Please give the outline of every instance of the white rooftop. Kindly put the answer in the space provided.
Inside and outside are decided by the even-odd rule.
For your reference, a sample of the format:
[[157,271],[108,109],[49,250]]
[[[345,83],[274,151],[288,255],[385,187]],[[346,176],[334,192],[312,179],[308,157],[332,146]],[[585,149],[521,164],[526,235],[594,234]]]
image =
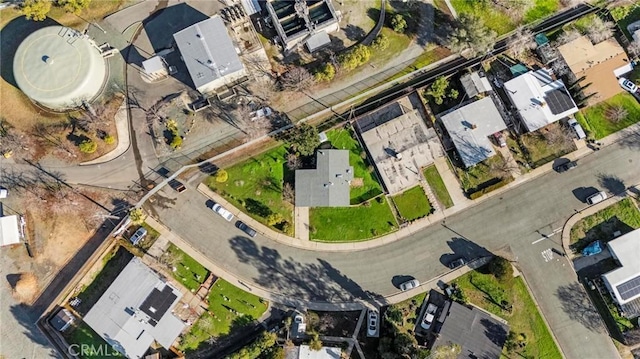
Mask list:
[[481,93],[492,91],[492,88],[490,83],[486,76],[482,76],[476,71],[469,74],[463,75],[460,80],[466,93],[468,97],[472,98],[476,96]]
[[183,295],[179,290],[163,280],[153,271],[137,258],[133,258],[113,282],[83,319],[90,327],[115,349],[130,358],[141,358],[145,353],[154,340],[167,349],[172,345],[185,326],[183,322],[172,314],[171,310]]
[[635,230],[607,243],[611,253],[618,260],[622,266],[607,273],[602,276],[608,283],[619,304],[624,304],[640,297],[640,262],[638,258],[640,255],[640,229]]
[[167,71],[167,70],[164,63],[162,58],[159,56],[154,56],[142,62],[142,65],[146,73],[150,75],[160,71]]
[[507,129],[506,124],[500,114],[490,96],[471,103],[446,114],[440,117],[466,167],[472,166],[496,154],[489,138],[492,134]]
[[11,215],[9,216],[0,217],[0,246],[4,246],[9,245],[20,243],[20,233],[18,215]]
[[301,345],[299,348],[299,352],[298,359],[341,359],[341,352],[342,352],[340,348],[332,347],[323,347],[318,351],[311,350],[308,345]]
[[535,131],[552,123],[576,113],[578,109],[561,80],[553,80],[550,75],[548,69],[542,69],[535,71],[530,71],[504,83],[504,87],[507,94],[520,115],[525,125],[529,131]]

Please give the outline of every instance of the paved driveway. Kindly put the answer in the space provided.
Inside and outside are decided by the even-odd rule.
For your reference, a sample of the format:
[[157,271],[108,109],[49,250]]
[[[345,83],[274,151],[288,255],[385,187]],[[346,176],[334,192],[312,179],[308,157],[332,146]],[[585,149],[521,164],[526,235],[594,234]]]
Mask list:
[[447,271],[445,264],[451,255],[479,256],[489,251],[510,251],[517,260],[564,351],[569,358],[609,358],[618,355],[589,303],[584,303],[575,275],[568,262],[553,252],[561,253],[560,235],[550,235],[558,229],[571,214],[586,205],[571,192],[578,187],[602,187],[597,183],[600,175],[615,175],[627,185],[640,182],[640,169],[630,164],[639,157],[637,151],[614,145],[580,160],[578,168],[566,174],[549,173],[447,219],[446,224],[433,226],[421,232],[386,246],[350,253],[315,252],[288,247],[259,236],[250,239],[205,207],[206,198],[193,190],[183,193],[171,208],[157,208],[157,213],[165,224],[215,262],[241,279],[278,293],[319,301],[348,301],[354,297],[367,298],[386,296],[398,292],[392,283],[397,276],[414,276],[424,282]]

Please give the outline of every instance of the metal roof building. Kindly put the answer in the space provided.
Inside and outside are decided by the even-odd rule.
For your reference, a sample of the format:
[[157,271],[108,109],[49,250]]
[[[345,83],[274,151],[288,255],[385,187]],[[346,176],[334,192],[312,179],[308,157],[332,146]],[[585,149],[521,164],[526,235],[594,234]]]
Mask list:
[[105,60],[94,42],[87,36],[73,29],[60,26],[49,26],[36,31],[27,37],[19,46],[15,55],[13,68],[16,84],[32,100],[46,107],[56,110],[61,110],[78,107],[85,101],[90,102],[99,94],[105,81],[107,72]]
[[500,131],[505,130],[507,126],[494,103],[491,97],[485,97],[448,113],[440,117],[452,140],[455,147],[466,167],[469,167],[477,164],[496,154],[490,141],[489,136]]
[[179,290],[163,280],[152,270],[144,264],[137,258],[133,258],[113,282],[83,319],[90,327],[115,349],[129,358],[142,358],[154,340],[165,348],[169,348],[185,327],[185,323],[171,313],[171,309],[175,306],[183,295]]
[[0,246],[4,246],[9,245],[20,243],[21,236],[19,224],[19,217],[16,215],[12,215],[8,216],[0,217]]
[[353,167],[349,165],[349,150],[323,150],[316,151],[316,169],[304,169],[295,171],[295,205],[299,207],[344,207],[350,205],[350,182],[353,178]]
[[476,71],[469,74],[463,75],[460,79],[463,87],[466,93],[469,98],[473,98],[479,94],[487,92],[492,91],[492,88],[490,83],[486,76],[480,76],[480,74]]
[[529,131],[534,131],[578,112],[578,108],[569,94],[564,84],[561,80],[554,80],[550,75],[550,70],[544,68],[536,71],[530,71],[518,76],[511,80],[504,83],[504,89],[520,116],[523,123]]
[[173,36],[188,70],[195,87],[201,93],[211,92],[218,88],[237,80],[246,75],[246,71],[239,57],[235,47],[220,16],[215,16],[186,28],[174,34]]
[[618,304],[623,305],[632,301],[640,297],[640,261],[637,260],[640,253],[640,229],[637,229],[607,243],[607,245],[613,257],[620,263],[621,267],[613,270],[601,276],[607,287]]
[[443,345],[447,345],[451,343],[458,343],[461,347],[461,351],[457,358],[470,358],[497,359],[501,357],[502,348],[506,340],[509,329],[508,325],[495,319],[491,316],[483,311],[475,307],[468,308],[456,302],[451,302],[448,313],[440,314],[446,316],[434,343],[433,348]]

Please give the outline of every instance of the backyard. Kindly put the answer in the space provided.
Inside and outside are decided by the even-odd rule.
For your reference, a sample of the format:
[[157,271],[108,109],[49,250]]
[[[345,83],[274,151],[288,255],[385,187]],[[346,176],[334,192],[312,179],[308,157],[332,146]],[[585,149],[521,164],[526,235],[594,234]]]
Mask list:
[[594,214],[584,218],[577,222],[571,229],[570,235],[571,247],[574,251],[580,251],[590,243],[596,240],[600,240],[606,242],[614,238],[613,232],[620,231],[622,235],[640,227],[640,212],[637,207],[632,198],[626,198]]
[[[600,139],[623,129],[640,121],[640,105],[636,99],[629,93],[623,92],[603,102],[580,111],[580,114],[576,118],[590,135],[596,139]],[[618,120],[611,120],[607,118],[607,111],[611,108],[616,108],[622,106],[628,113],[625,119]]]
[[[503,279],[499,280],[487,270],[487,265],[460,277],[454,281],[462,290],[469,302],[508,321],[510,330],[518,334],[523,334],[527,344],[518,351],[519,357],[536,358],[563,358],[526,287],[525,283],[521,277]],[[512,307],[510,311],[505,310],[495,303],[503,300],[507,301]],[[503,349],[504,355],[507,350]]]
[[74,309],[82,315],[86,315],[87,313],[106,291],[115,279],[122,271],[134,256],[123,247],[117,246],[113,251],[102,260],[104,264],[99,273],[95,276],[90,284],[83,287],[81,291],[77,296],[82,302]]
[[368,165],[361,155],[365,153],[358,143],[354,138],[349,130],[340,129],[327,131],[327,136],[331,142],[332,146],[338,149],[342,149],[349,150],[349,163],[354,169],[354,183],[357,178],[362,179],[362,186],[352,186],[350,190],[351,205],[358,204],[374,197],[382,193],[382,189],[375,177],[374,171],[370,171]]
[[171,268],[172,275],[177,281],[181,283],[192,292],[196,292],[209,275],[209,271],[203,266],[172,243],[171,243],[167,250],[163,255],[161,259]]
[[445,208],[449,208],[453,206],[453,202],[448,192],[444,182],[441,177],[435,165],[432,165],[427,167],[422,171],[428,184],[440,204]]
[[273,213],[279,213],[286,222],[292,224],[293,204],[283,200],[283,189],[285,176],[290,176],[293,180],[293,173],[286,168],[286,159],[287,150],[285,145],[281,145],[248,160],[225,169],[228,174],[228,179],[223,182],[218,182],[215,175],[208,177],[205,183],[208,187],[221,195],[237,208],[243,208],[250,216],[268,226],[267,217]]
[[79,320],[79,324],[75,327],[73,327],[63,334],[67,342],[71,345],[84,345],[87,347],[81,351],[79,347],[75,351],[83,355],[78,356],[81,358],[102,359],[103,358],[124,357],[123,355],[114,349],[106,342],[90,327],[85,323]]
[[337,242],[360,241],[380,236],[393,231],[397,229],[397,223],[394,215],[389,206],[385,197],[381,196],[364,203],[358,206],[348,207],[319,207],[310,209],[310,236],[312,240]]
[[412,221],[416,219],[422,218],[428,215],[432,212],[432,208],[422,186],[418,185],[405,191],[403,193],[393,196],[392,199],[401,217],[406,221]]
[[209,304],[208,309],[195,323],[189,332],[185,334],[179,346],[181,350],[193,350],[197,348],[200,343],[212,337],[219,337],[231,333],[233,330],[241,328],[255,321],[262,316],[268,307],[268,303],[255,295],[248,293],[237,287],[222,279],[218,279],[212,287],[208,297]]

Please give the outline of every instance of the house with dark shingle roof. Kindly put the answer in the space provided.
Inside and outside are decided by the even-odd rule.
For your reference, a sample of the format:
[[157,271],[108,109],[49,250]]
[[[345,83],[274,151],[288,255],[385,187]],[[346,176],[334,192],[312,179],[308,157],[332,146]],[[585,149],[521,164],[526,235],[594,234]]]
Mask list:
[[298,207],[345,207],[350,205],[350,183],[353,178],[353,167],[349,165],[349,150],[323,149],[316,152],[316,169],[305,169],[297,170],[295,174],[295,205]]

